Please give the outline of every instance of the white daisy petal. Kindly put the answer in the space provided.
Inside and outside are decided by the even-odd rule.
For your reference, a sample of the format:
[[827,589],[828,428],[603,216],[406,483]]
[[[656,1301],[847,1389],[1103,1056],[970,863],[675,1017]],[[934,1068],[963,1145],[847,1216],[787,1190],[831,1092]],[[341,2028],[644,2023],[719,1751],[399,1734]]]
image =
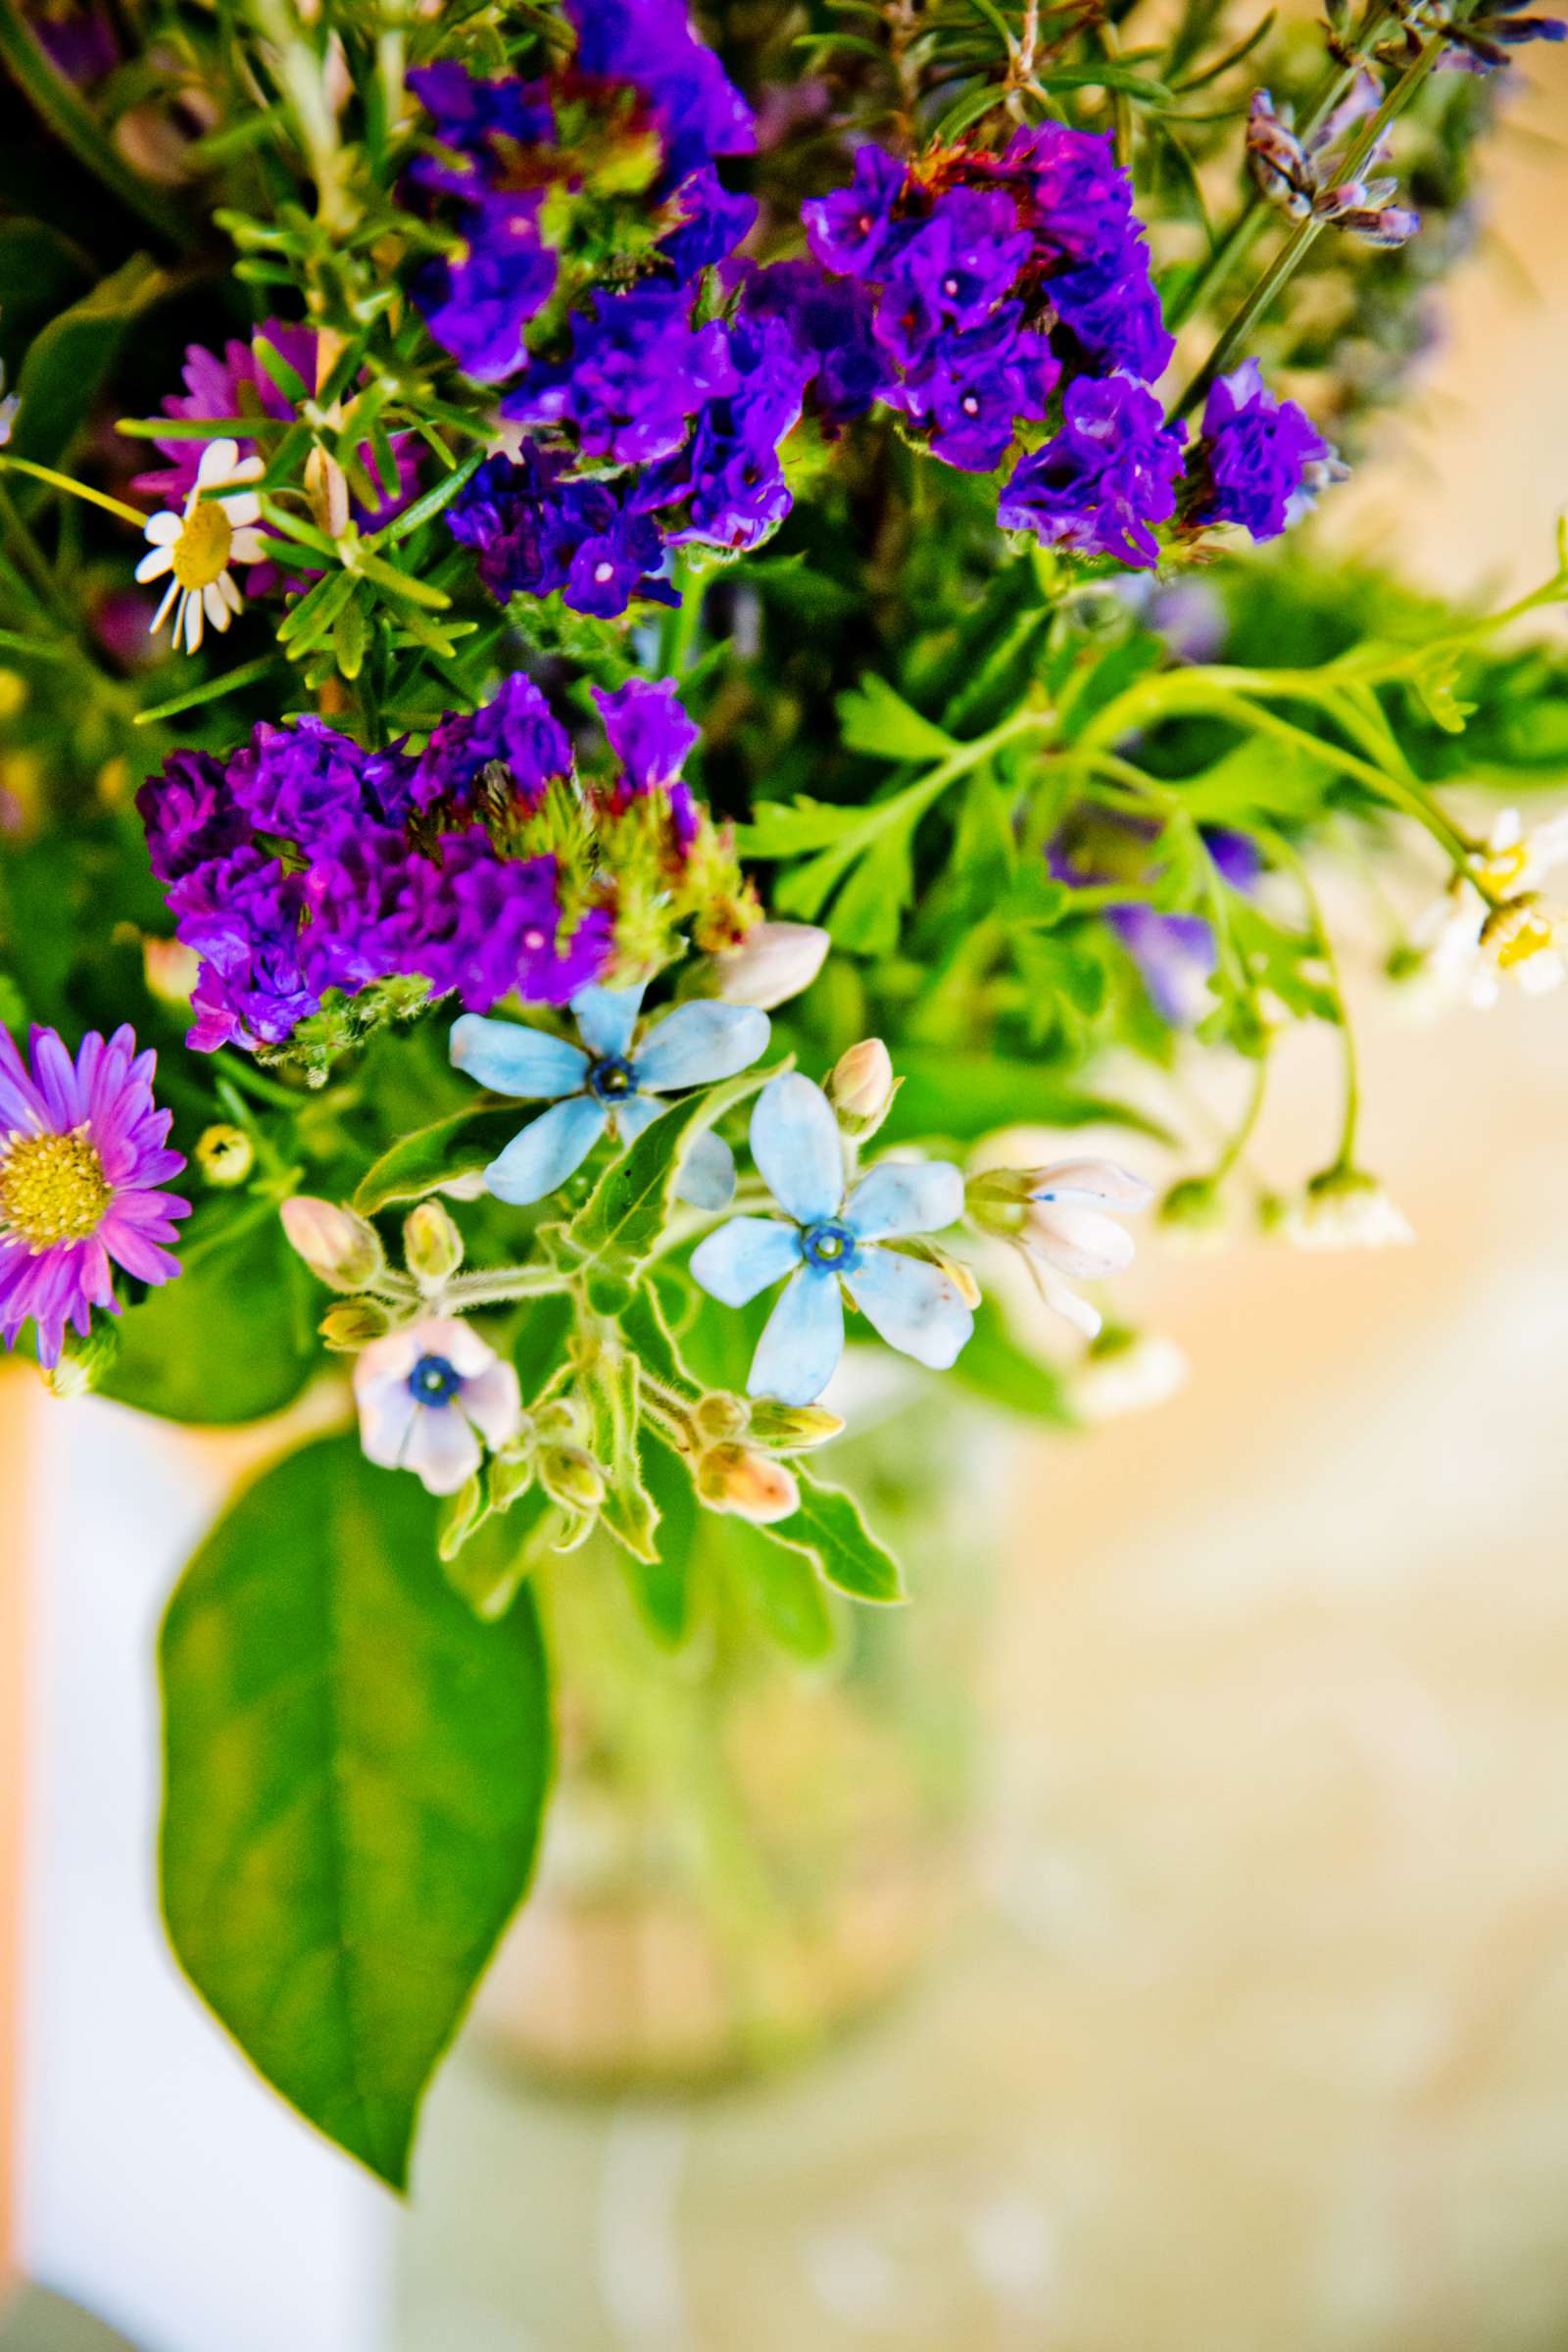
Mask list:
[[224,437],[210,442],[204,451],[198,466],[197,484],[200,489],[208,488],[232,477],[239,458],[237,443],[232,439]]
[[156,633],[164,624],[175,600],[181,593],[177,580],[172,578],[149,625],[149,633]]
[[245,527],[234,531],[231,542],[231,560],[243,564],[257,564],[268,560],[268,536],[260,530]]
[[201,593],[206,617],[220,633],[225,633],[231,622],[232,612],[220,594],[219,581],[208,584]]
[[232,526],[237,528],[256,524],[260,520],[261,513],[260,501],[254,493],[245,493],[237,496],[223,497],[218,502]]
[[144,584],[162,577],[172,571],[173,564],[173,556],[170,547],[156,546],[136,565],[133,576],[140,583]]
[[182,625],[186,651],[192,654],[200,648],[203,636],[203,605],[200,595],[186,592],[183,598],[180,613],[176,620],[176,636]]
[[144,526],[144,536],[153,545],[158,547],[171,546],[177,540],[183,528],[182,516],[170,511],[162,511],[150,516]]
[[226,569],[220,577],[216,585],[230,612],[237,614],[243,610],[243,599],[230,573]]

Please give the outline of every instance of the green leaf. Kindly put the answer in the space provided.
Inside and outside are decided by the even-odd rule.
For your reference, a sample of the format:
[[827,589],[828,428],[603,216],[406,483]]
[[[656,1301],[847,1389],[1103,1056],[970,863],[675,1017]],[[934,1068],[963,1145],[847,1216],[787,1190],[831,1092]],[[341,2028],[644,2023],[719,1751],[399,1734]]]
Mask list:
[[257,1220],[255,1202],[204,1201],[182,1230],[176,1249],[185,1270],[123,1313],[117,1360],[100,1385],[104,1395],[174,1422],[200,1426],[242,1424],[280,1410],[293,1400],[320,1360],[313,1326],[319,1306],[307,1295],[303,1270],[287,1246],[271,1203]]
[[751,822],[737,828],[737,845],[743,856],[763,858],[784,858],[831,846],[862,826],[866,811],[858,806],[842,807],[814,801],[807,796],[798,796],[792,803],[764,802],[755,807]]
[[143,255],[134,256],[81,299],[51,319],[29,346],[15,385],[21,400],[9,453],[36,464],[56,466],[85,422],[132,321],[168,289],[169,279]]
[[491,1509],[442,1566],[449,1583],[477,1617],[489,1624],[507,1615],[532,1567],[536,1545],[554,1533],[555,1507],[538,1483],[521,1490],[508,1509]]
[[645,1424],[640,1438],[642,1474],[659,1518],[658,1547],[653,1558],[625,1557],[623,1562],[639,1611],[653,1636],[665,1647],[677,1648],[685,1642],[690,1629],[691,1567],[701,1535],[702,1519],[688,1468]]
[[586,1202],[565,1228],[565,1241],[581,1259],[599,1262],[608,1271],[629,1275],[642,1265],[660,1241],[674,1207],[674,1188],[689,1147],[731,1108],[752,1096],[788,1065],[782,1063],[766,1069],[749,1071],[679,1100],[645,1129],[629,1150],[609,1166]]
[[836,704],[844,745],[889,760],[942,761],[959,749],[953,738],[910,707],[882,676],[869,672],[851,690],[839,696]]
[[362,1215],[373,1215],[392,1202],[417,1200],[458,1179],[480,1173],[516,1135],[529,1116],[526,1107],[514,1103],[507,1105],[481,1105],[453,1114],[401,1140],[378,1158],[360,1181],[352,1204]]
[[856,1598],[881,1604],[903,1601],[906,1592],[899,1564],[867,1529],[857,1501],[845,1491],[820,1484],[798,1463],[794,1465],[801,1492],[801,1509],[789,1518],[758,1529],[758,1533],[806,1556],[830,1585]]
[[165,1706],[164,1906],[176,1953],[191,1982],[264,2077],[316,2127],[395,2188],[403,2187],[420,2097],[532,1869],[552,1758],[548,1687],[537,1618],[525,1595],[500,1623],[484,1625],[449,1587],[435,1558],[437,1507],[413,1477],[371,1469],[350,1436],[320,1441],[279,1462],[239,1497],[183,1573],[159,1642]]
[[609,1344],[601,1346],[583,1372],[582,1389],[594,1423],[590,1449],[606,1469],[606,1491],[601,1512],[602,1525],[637,1559],[648,1564],[658,1560],[660,1511],[643,1481],[637,1446],[640,1372],[637,1355]]
[[839,1626],[814,1554],[806,1548],[767,1540],[774,1532],[732,1517],[713,1523],[711,1541],[720,1545],[736,1569],[752,1613],[771,1640],[801,1663],[815,1666],[834,1656],[840,1645]]

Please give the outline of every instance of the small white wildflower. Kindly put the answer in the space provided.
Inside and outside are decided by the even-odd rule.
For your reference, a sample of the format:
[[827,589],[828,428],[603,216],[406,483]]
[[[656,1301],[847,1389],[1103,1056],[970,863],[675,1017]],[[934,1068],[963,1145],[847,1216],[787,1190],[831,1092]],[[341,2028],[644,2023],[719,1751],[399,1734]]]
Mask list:
[[1278,1223],[1286,1238],[1296,1248],[1320,1250],[1373,1249],[1411,1244],[1415,1237],[1407,1220],[1376,1178],[1356,1168],[1334,1168],[1311,1179],[1299,1200],[1285,1206]]
[[259,528],[261,506],[255,491],[237,488],[233,495],[210,495],[225,485],[253,482],[264,470],[260,455],[240,461],[236,441],[218,438],[203,453],[196,481],[181,513],[164,510],[147,518],[144,534],[151,546],[134,572],[138,582],[147,583],[173,574],[149,628],[155,633],[173,612],[173,642],[194,653],[202,643],[204,619],[221,634],[242,607],[242,599],[228,567],[231,560],[248,565],[265,560],[268,542]]

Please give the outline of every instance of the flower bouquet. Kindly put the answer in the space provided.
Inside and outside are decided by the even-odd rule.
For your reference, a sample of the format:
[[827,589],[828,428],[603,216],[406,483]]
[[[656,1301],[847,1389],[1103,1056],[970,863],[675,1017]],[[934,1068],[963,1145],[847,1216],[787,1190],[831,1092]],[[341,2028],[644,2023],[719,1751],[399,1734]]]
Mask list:
[[[1339,0],[1325,25],[1072,0],[753,0],[688,17],[683,0],[3,1],[0,51],[15,86],[0,237],[0,1330],[63,1395],[89,1390],[191,1426],[300,1411],[284,1454],[238,1497],[182,1575],[165,1620],[164,1909],[181,1966],[265,2077],[341,2147],[401,2185],[422,2092],[531,1877],[551,1791],[630,1743],[640,1795],[680,1780],[710,1873],[730,1894],[769,1875],[726,1801],[747,1772],[873,1784],[888,1758],[821,1711],[750,1710],[744,1765],[712,1729],[719,1690],[886,1683],[884,1626],[942,1626],[921,1678],[928,1731],[964,1644],[937,1596],[934,1476],[980,1480],[928,1390],[1059,1426],[1167,1386],[1173,1357],[1089,1298],[1131,1258],[1130,1214],[1206,1236],[1249,1209],[1286,1242],[1329,1248],[1409,1238],[1362,1156],[1342,949],[1428,1004],[1560,979],[1557,920],[1539,888],[1562,836],[1501,805],[1560,776],[1568,747],[1568,664],[1519,624],[1568,594],[1568,543],[1539,591],[1497,613],[1450,608],[1309,546],[1302,517],[1390,430],[1474,212],[1471,167],[1515,44],[1563,32],[1497,0]],[[1291,1199],[1259,1185],[1248,1153],[1281,1034],[1313,1022],[1344,1041],[1344,1121]],[[1235,1119],[1204,1151],[1171,1132],[1160,1078],[1203,1062],[1234,1075]]]

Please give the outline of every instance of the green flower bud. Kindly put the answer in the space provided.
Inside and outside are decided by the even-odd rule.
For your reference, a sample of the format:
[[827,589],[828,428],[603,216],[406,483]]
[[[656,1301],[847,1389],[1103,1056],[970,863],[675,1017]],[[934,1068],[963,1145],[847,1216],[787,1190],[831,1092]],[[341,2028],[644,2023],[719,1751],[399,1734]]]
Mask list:
[[551,1499],[569,1511],[585,1514],[597,1513],[604,1496],[605,1483],[602,1472],[589,1454],[581,1446],[557,1445],[543,1447],[537,1460],[540,1481]]
[[353,1211],[311,1196],[297,1195],[282,1201],[279,1212],[289,1244],[320,1280],[342,1292],[358,1292],[385,1271],[384,1250],[374,1228]]
[[437,1290],[459,1270],[464,1260],[465,1246],[462,1234],[446,1209],[433,1199],[420,1202],[405,1220],[403,1232],[406,1266],[423,1290]]
[[83,1339],[69,1333],[58,1364],[42,1373],[48,1390],[57,1398],[66,1399],[91,1394],[116,1363],[121,1348],[119,1324],[98,1320]]
[[497,1511],[504,1511],[533,1485],[536,1473],[536,1453],[531,1432],[525,1433],[525,1441],[492,1459],[490,1471],[490,1494],[492,1505]]
[[318,1331],[326,1346],[335,1352],[354,1352],[386,1335],[392,1327],[391,1314],[378,1301],[368,1298],[350,1298],[329,1308],[321,1320]]
[[1164,1227],[1200,1239],[1222,1234],[1229,1220],[1229,1211],[1220,1185],[1209,1176],[1180,1180],[1167,1191],[1156,1210],[1157,1221]]
[[751,1407],[750,1434],[760,1445],[785,1452],[808,1450],[838,1436],[845,1425],[841,1417],[819,1406],[791,1407],[769,1399],[758,1399]]
[[202,1176],[209,1185],[220,1189],[238,1186],[248,1178],[254,1166],[255,1154],[251,1138],[236,1125],[220,1122],[207,1126],[195,1145],[194,1156]]
[[753,1417],[744,1399],[728,1393],[714,1392],[702,1397],[695,1408],[694,1419],[699,1435],[707,1441],[717,1442],[738,1438],[745,1433]]

